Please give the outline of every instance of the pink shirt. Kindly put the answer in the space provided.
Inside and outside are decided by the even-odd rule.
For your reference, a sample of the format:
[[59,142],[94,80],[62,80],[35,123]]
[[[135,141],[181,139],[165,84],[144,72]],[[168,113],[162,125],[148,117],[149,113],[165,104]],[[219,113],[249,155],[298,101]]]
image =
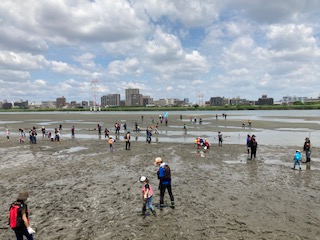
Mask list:
[[[142,188],[142,193],[144,197],[148,198],[152,196],[153,196],[153,192],[152,187],[149,183],[146,183]],[[147,190],[148,188],[149,190],[148,194],[146,197],[145,194]]]

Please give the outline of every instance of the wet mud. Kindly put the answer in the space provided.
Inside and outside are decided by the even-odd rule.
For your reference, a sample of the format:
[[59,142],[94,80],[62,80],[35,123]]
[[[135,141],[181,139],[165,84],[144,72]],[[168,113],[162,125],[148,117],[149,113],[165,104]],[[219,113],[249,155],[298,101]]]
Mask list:
[[[15,199],[19,190],[25,189],[30,191],[29,205],[31,224],[36,231],[36,239],[56,240],[103,239],[265,239],[319,239],[320,233],[319,193],[320,189],[320,160],[314,157],[309,170],[304,164],[301,172],[292,170],[292,152],[295,148],[259,146],[257,158],[248,161],[245,147],[241,145],[225,145],[221,147],[214,145],[208,150],[197,150],[193,144],[152,143],[132,142],[130,151],[125,151],[125,144],[122,140],[115,143],[115,151],[110,153],[106,140],[80,140],[57,143],[44,140],[35,145],[23,144],[18,145],[10,143],[5,147],[1,145],[1,174],[0,183],[1,202],[0,239],[14,239],[13,231],[7,227],[7,212],[9,204]],[[145,217],[141,216],[140,184],[138,180],[140,175],[147,175],[155,191],[153,205],[159,204],[158,181],[156,175],[157,168],[153,165],[154,157],[161,156],[171,167],[173,180],[172,184],[176,209],[166,208],[162,210],[156,209],[157,216],[149,214]],[[166,192],[165,201],[169,205],[169,198]],[[319,156],[319,151],[315,149],[314,154]]]
[[[195,125],[188,121],[189,116],[183,116],[183,121],[179,119],[180,115],[169,114],[169,126],[159,125],[159,136],[154,134],[151,144],[145,143],[145,131],[133,132],[135,121],[144,129],[153,124],[150,115],[145,114],[143,123],[140,114],[67,114],[30,113],[19,116],[12,114],[2,114],[0,124],[0,193],[1,199],[0,240],[14,239],[14,233],[8,226],[7,214],[10,203],[14,201],[21,190],[27,190],[31,193],[28,202],[30,213],[31,226],[36,230],[35,239],[44,240],[83,240],[128,239],[133,240],[152,239],[156,240],[171,239],[185,240],[240,239],[248,240],[267,239],[281,240],[301,239],[320,240],[320,151],[317,144],[313,144],[311,165],[302,164],[302,170],[293,170],[293,155],[296,149],[301,149],[305,138],[312,131],[311,142],[316,142],[315,133],[319,124],[315,123],[286,123],[263,120],[254,120],[252,129],[239,129],[243,120],[231,120],[217,121],[209,115],[202,115],[204,125]],[[159,203],[158,179],[156,175],[157,169],[153,164],[154,159],[159,156],[172,168],[172,187],[175,200],[175,209],[167,207],[162,210],[156,209],[157,215],[142,216],[141,185],[138,180],[141,175],[147,176],[154,189],[154,207]],[[123,128],[114,145],[114,151],[110,152],[108,144],[103,135],[99,138],[95,129],[98,123],[113,130],[113,123],[125,121],[128,125],[128,129],[132,132],[131,150],[125,150],[124,133]],[[38,127],[38,144],[29,144],[28,140],[23,144],[19,144],[17,130],[21,127],[27,129],[33,126]],[[257,159],[248,160],[245,143],[246,134],[255,132],[258,142]],[[40,131],[42,125],[51,130],[63,123],[62,142],[52,142],[47,138],[42,138]],[[197,149],[192,140],[199,135],[208,138],[212,146],[209,150]],[[308,131],[290,132],[290,136],[284,143],[283,132],[275,130],[283,127],[294,129],[306,129]],[[222,147],[217,146],[216,131],[222,131],[224,135],[224,143]],[[271,138],[285,144],[267,144],[268,136],[262,132],[272,130]],[[76,129],[76,139],[72,140],[69,133],[73,124]],[[4,133],[7,127],[11,132],[10,141],[7,143]],[[181,129],[185,122],[188,126],[188,132],[184,135]],[[165,198],[166,204],[170,204],[167,192]],[[158,122],[156,114],[153,118]],[[91,137],[79,138],[83,135]]]

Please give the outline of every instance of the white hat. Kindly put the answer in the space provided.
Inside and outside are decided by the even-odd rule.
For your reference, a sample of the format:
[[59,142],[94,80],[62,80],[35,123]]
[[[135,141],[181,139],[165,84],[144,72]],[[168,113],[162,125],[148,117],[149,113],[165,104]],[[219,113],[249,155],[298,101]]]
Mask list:
[[146,177],[145,176],[141,176],[139,180],[141,182],[142,182],[146,181]]

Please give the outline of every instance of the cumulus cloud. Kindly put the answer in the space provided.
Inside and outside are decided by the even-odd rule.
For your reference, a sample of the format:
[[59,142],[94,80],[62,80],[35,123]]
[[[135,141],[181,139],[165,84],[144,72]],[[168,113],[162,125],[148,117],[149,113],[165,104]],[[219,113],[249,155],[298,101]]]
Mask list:
[[109,74],[116,75],[133,75],[137,76],[141,75],[143,71],[140,66],[139,60],[136,58],[132,58],[130,59],[126,59],[123,61],[114,61],[109,64],[107,71]]
[[46,86],[46,81],[39,79],[38,79],[34,81],[34,84],[38,86],[43,86],[41,87]]
[[33,55],[29,53],[20,52],[20,53],[9,51],[1,51],[0,54],[0,68],[12,69],[27,70],[34,70],[43,68],[43,67],[48,65],[49,63],[43,56],[39,55]]

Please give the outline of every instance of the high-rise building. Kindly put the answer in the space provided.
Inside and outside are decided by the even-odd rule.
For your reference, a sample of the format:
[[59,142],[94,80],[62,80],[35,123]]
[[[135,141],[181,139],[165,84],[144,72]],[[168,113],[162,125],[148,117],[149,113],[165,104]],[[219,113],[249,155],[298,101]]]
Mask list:
[[82,101],[81,104],[81,106],[85,108],[89,107],[89,105],[88,101]]
[[262,95],[262,97],[258,99],[257,105],[273,105],[274,103],[274,99],[272,98],[268,98],[267,95]]
[[[136,101],[135,104],[133,105],[132,102],[132,98],[133,100],[132,95],[135,94],[139,94],[139,89],[134,89],[128,88],[130,89],[125,89],[125,105],[128,106],[138,106],[136,105]],[[135,101],[137,97],[134,97]],[[141,104],[142,106],[142,103]]]
[[141,94],[132,94],[131,97],[131,105],[129,106],[143,106],[143,95]]
[[210,105],[213,106],[222,106],[224,101],[224,98],[220,97],[211,97],[210,100]]
[[102,107],[109,106],[120,106],[120,94],[107,94],[109,95],[102,96],[101,99],[101,105]]
[[56,107],[59,108],[64,108],[62,107],[66,106],[66,99],[63,95],[62,97],[56,99]]
[[149,96],[143,96],[143,106],[147,106],[148,105],[153,104],[153,98],[152,98]]

